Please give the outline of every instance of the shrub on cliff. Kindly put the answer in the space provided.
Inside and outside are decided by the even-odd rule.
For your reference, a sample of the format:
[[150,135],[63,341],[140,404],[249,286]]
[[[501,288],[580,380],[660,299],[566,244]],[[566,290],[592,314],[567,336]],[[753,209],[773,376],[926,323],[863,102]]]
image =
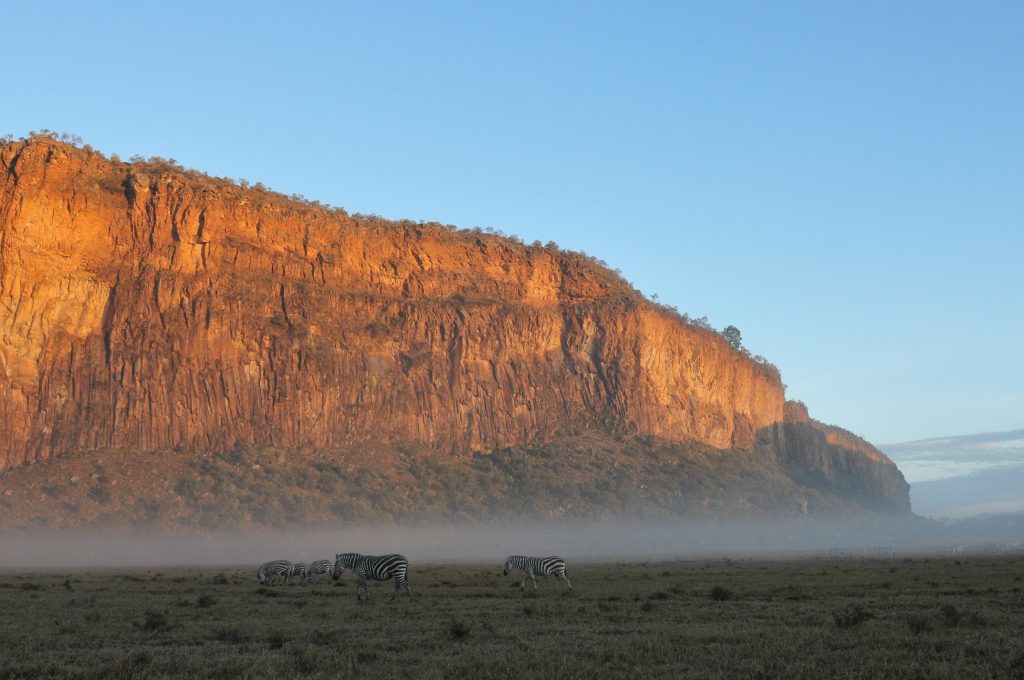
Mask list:
[[740,349],[742,346],[742,339],[741,332],[735,325],[729,325],[722,331],[722,335],[733,348],[734,349]]

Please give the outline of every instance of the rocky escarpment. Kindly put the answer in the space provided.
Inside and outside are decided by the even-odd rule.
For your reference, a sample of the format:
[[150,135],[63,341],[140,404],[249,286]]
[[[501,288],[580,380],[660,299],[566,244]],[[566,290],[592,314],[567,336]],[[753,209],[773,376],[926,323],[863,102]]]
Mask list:
[[367,220],[182,170],[166,163],[122,163],[44,137],[0,146],[0,412],[0,469],[79,450],[108,449],[216,451],[239,445],[297,449],[351,448],[370,441],[466,453],[549,440],[573,426],[776,456],[798,471],[808,465],[841,488],[868,489],[891,506],[907,506],[900,472],[870,445],[847,448],[802,435],[804,422],[787,425],[784,391],[776,372],[732,348],[720,336],[657,309],[611,272],[580,255],[480,233],[460,233],[435,225]]
[[810,418],[805,405],[799,402],[787,402],[785,410],[785,434],[786,444],[781,451],[781,460],[793,477],[814,486],[863,498],[868,504],[900,510],[909,510],[909,486],[890,459],[865,440],[843,429],[822,424]]

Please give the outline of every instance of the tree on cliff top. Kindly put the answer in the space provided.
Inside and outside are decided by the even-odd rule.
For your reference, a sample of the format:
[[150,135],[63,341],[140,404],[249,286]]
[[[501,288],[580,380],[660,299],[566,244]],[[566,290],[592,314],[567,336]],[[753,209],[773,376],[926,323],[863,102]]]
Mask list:
[[728,325],[722,332],[723,337],[725,338],[734,349],[740,349],[742,345],[741,331],[733,325]]

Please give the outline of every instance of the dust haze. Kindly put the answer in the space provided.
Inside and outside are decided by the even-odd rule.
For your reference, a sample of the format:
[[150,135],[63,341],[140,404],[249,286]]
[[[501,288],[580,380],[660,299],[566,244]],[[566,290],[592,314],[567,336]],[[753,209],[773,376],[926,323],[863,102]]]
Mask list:
[[[402,553],[414,563],[502,563],[507,554],[559,555],[574,561],[613,561],[729,557],[791,557],[821,555],[886,556],[948,552],[969,539],[951,536],[945,528],[928,520],[872,517],[867,519],[815,519],[759,522],[715,521],[696,522],[635,520],[434,524],[413,526],[356,526],[212,532],[208,533],[99,531],[19,532],[0,534],[0,569],[180,566],[253,566],[270,559],[301,561],[332,559],[336,552],[360,552],[365,554]],[[999,544],[999,549],[1020,549],[1020,541]]]

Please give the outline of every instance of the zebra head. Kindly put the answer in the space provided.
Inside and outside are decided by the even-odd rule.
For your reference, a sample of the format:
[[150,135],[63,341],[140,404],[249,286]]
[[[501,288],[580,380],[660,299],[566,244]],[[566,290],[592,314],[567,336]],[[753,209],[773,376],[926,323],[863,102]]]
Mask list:
[[512,559],[510,556],[506,561],[503,571],[503,575],[506,576],[513,570]]
[[360,555],[357,553],[346,553],[342,554],[336,554],[336,557],[333,570],[331,576],[332,580],[338,580],[345,570],[352,567],[355,560]]
[[261,585],[271,580],[273,572],[273,562],[267,562],[262,564],[261,564],[256,573],[258,581]]

